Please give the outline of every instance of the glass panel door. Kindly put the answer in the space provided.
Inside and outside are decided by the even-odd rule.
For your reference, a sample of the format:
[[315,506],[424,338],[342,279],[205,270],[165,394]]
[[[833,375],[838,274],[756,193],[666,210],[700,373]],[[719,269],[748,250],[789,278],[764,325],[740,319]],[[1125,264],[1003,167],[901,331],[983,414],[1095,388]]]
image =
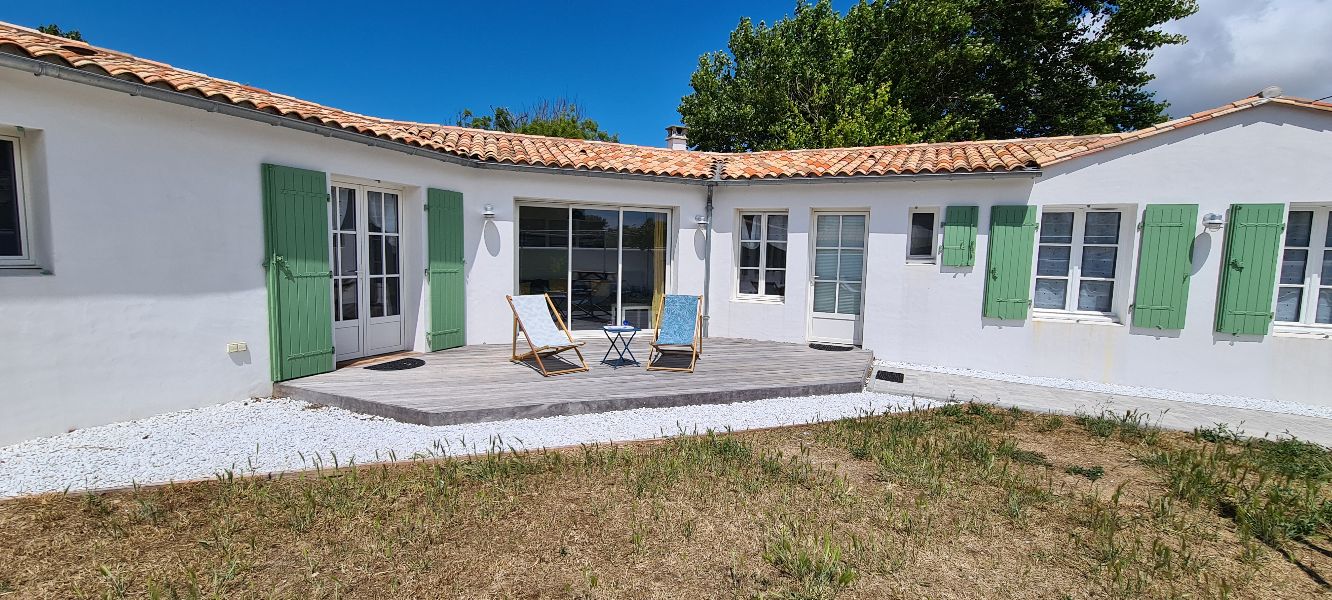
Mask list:
[[666,290],[669,249],[669,212],[662,210],[526,205],[518,207],[518,271],[517,294],[548,294],[571,330],[598,330],[604,325],[626,321],[640,328],[650,328]]
[[334,341],[336,360],[344,360],[399,350],[403,347],[401,292],[402,286],[400,251],[401,244],[400,199],[396,192],[340,183],[331,187],[331,213],[332,295],[334,306]]
[[555,306],[559,308],[566,323],[569,317],[568,308],[569,211],[568,207],[520,206],[518,210],[518,295],[549,294]]
[[571,212],[572,233],[571,238],[570,318],[569,325],[571,329],[598,329],[605,325],[618,322],[620,214],[618,210],[607,210],[574,208]]
[[621,320],[642,329],[648,329],[653,326],[652,319],[660,307],[665,292],[667,249],[667,214],[662,212],[623,210],[622,255],[621,263],[623,272],[621,298],[623,315]]
[[860,344],[863,278],[864,277],[867,216],[863,214],[822,214],[815,214],[812,266],[809,335],[811,341],[847,344]]

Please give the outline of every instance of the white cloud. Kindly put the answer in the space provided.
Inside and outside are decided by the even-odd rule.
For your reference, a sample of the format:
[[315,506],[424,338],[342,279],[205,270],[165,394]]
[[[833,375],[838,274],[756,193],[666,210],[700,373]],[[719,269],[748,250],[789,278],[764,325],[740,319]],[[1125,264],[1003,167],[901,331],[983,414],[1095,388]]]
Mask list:
[[1168,31],[1182,33],[1189,37],[1187,44],[1159,49],[1147,68],[1158,77],[1148,86],[1161,99],[1171,102],[1169,111],[1172,116],[1182,116],[1249,96],[1269,85],[1278,85],[1290,96],[1317,98],[1332,94],[1332,0],[1200,0],[1200,10],[1192,16],[1164,27]]

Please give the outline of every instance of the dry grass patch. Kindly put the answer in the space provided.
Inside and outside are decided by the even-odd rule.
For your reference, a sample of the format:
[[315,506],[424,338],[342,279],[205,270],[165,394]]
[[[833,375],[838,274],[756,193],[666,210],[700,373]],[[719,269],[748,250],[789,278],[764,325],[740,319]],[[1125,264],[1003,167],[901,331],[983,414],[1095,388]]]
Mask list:
[[769,431],[682,436],[658,443],[521,453],[497,447],[486,456],[325,470],[277,479],[221,476],[217,481],[87,495],[50,495],[0,502],[0,597],[307,598],[455,597],[1010,598],[1288,598],[1326,596],[1332,567],[1332,456],[1323,448],[1298,442],[1247,441],[1222,428],[1188,434],[1159,431],[1138,414],[1053,417],[972,404]]

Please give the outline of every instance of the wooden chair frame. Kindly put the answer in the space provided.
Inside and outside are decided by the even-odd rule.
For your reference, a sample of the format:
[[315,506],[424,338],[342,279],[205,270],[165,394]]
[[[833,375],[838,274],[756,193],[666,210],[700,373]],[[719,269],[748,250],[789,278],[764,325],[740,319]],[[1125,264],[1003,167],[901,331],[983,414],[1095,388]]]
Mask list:
[[[514,316],[513,321],[513,334],[511,348],[511,362],[522,362],[529,358],[534,358],[540,371],[545,377],[569,373],[589,371],[589,368],[579,348],[586,342],[574,340],[571,333],[563,321],[561,313],[557,310],[548,294],[542,294],[545,298],[550,310],[554,315],[557,324],[569,339],[568,345],[538,347],[534,346],[513,304],[513,299],[512,295],[506,295],[506,300],[509,304]],[[563,370],[551,371],[546,368],[542,360],[542,356],[550,357],[571,349],[575,351],[582,366]],[[521,355],[517,353],[517,342],[520,330],[530,350]]]
[[[697,296],[698,307],[696,311],[696,320],[694,338],[691,344],[687,346],[658,344],[660,333],[660,324],[665,308],[664,301],[654,320],[654,336],[650,346],[646,369],[655,370],[693,373],[698,359],[701,355],[703,349],[702,326],[702,296]],[[689,351],[691,355],[688,367],[668,367],[654,366],[654,361],[664,356],[666,352],[684,352]]]

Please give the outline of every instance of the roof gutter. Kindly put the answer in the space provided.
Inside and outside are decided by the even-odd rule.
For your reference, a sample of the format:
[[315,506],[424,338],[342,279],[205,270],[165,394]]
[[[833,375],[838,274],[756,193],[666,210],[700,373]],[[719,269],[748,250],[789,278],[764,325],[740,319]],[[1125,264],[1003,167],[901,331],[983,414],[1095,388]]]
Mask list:
[[0,51],[0,66],[54,78],[226,115],[436,160],[443,162],[472,168],[542,174],[592,177],[713,187],[783,184],[853,183],[886,180],[946,180],[985,178],[1038,177],[1041,173],[1040,169],[1030,168],[1013,171],[993,171],[868,175],[851,175],[754,179],[721,179],[720,169],[715,169],[711,178],[693,178],[495,162],[455,155],[287,116],[241,107],[236,105],[83,70],[38,59]]

